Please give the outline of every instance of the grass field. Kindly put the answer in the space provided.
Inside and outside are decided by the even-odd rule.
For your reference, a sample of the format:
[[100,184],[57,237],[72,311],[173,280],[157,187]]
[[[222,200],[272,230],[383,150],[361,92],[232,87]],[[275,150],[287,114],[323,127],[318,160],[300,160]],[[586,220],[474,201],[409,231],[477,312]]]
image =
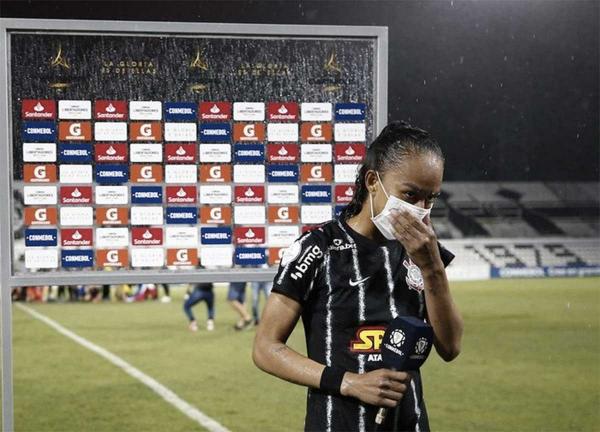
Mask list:
[[[433,354],[424,368],[425,391],[432,429],[440,431],[535,431],[600,431],[600,279],[499,280],[452,284],[453,293],[466,321],[463,352],[455,362],[446,364]],[[34,304],[30,306],[69,329],[116,354],[168,387],[181,397],[233,431],[297,431],[302,429],[305,406],[305,389],[277,380],[257,370],[252,363],[250,354],[254,330],[236,333],[232,328],[235,318],[225,301],[225,289],[217,289],[217,328],[212,334],[202,328],[195,334],[188,332],[181,308],[181,292],[170,305],[157,302],[131,304]],[[18,308],[14,308],[14,385],[15,425],[16,431],[199,431],[198,426],[143,385],[100,357],[71,341]],[[289,341],[292,346],[303,352],[303,334],[297,330]],[[198,305],[196,315],[204,321],[204,305]]]

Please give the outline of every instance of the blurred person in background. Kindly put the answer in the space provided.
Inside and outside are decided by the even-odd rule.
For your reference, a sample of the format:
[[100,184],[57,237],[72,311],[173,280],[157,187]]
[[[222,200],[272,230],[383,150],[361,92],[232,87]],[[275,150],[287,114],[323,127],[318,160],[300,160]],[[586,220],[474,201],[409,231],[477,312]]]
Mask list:
[[189,321],[188,327],[190,331],[195,332],[198,330],[197,322],[192,310],[193,306],[202,301],[206,302],[207,310],[207,316],[206,329],[209,331],[213,331],[215,327],[214,324],[214,318],[215,314],[213,284],[211,283],[200,283],[192,285],[194,286],[187,294],[183,306],[183,310]]
[[246,282],[231,282],[229,285],[227,299],[232,308],[239,314],[240,318],[238,322],[234,326],[234,330],[244,330],[251,326],[253,321],[246,308],[245,303]]
[[252,315],[254,320],[254,324],[257,325],[259,324],[260,310],[259,312],[260,297],[261,291],[263,294],[266,302],[271,291],[273,284],[274,283],[262,281],[260,282],[251,282],[252,298]]

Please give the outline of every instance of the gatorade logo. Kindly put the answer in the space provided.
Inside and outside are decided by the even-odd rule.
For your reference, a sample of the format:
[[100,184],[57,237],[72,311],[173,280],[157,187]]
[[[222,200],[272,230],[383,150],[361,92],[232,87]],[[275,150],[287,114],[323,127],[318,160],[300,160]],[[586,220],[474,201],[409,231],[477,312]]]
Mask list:
[[25,225],[30,226],[57,225],[57,209],[53,207],[48,208],[44,208],[26,207],[24,210],[24,221]]
[[124,207],[113,207],[109,208],[96,208],[96,223],[99,225],[124,225],[128,224],[129,220],[128,215],[128,209]]
[[232,169],[231,165],[200,165],[200,181],[208,183],[230,183],[232,176]]
[[217,166],[210,167],[209,174],[210,178],[215,179],[222,179],[221,172],[221,167]]
[[104,267],[126,267],[128,264],[128,249],[99,249],[96,253],[96,258],[99,266]]
[[190,249],[167,249],[167,265],[172,266],[194,266],[198,265],[198,258],[197,249],[188,248]]
[[298,223],[299,215],[299,207],[295,206],[270,206],[268,209],[268,217],[269,223],[277,224],[293,224]]
[[303,164],[301,168],[301,181],[309,183],[314,182],[331,182],[333,178],[333,172],[331,164],[320,164],[316,165],[312,164]]
[[314,142],[331,142],[332,138],[332,125],[329,123],[303,123],[301,127],[301,141],[309,143]]
[[222,209],[220,208],[214,208],[210,209],[210,218],[214,220],[218,220],[222,219]]
[[232,218],[232,211],[231,207],[227,206],[221,207],[201,207],[200,212],[200,218],[202,224],[219,224],[230,225]]
[[78,123],[74,123],[69,126],[69,131],[71,135],[76,136],[80,136],[81,134],[81,125]]
[[48,220],[47,217],[47,209],[43,208],[39,209],[35,209],[34,212],[34,216],[35,220],[42,222],[46,222]]
[[89,141],[92,139],[91,128],[91,122],[59,122],[59,140],[64,141]]
[[109,250],[106,255],[106,259],[109,263],[113,264],[118,262],[119,260],[119,251],[117,250]]
[[131,122],[130,125],[130,141],[143,141],[147,142],[152,141],[160,141],[162,138],[162,131],[160,122]]
[[130,181],[138,183],[157,183],[163,181],[163,167],[157,164],[147,165],[137,165],[133,164],[135,165],[131,165],[131,172]]
[[39,165],[25,164],[23,168],[24,178],[24,182],[37,183],[47,183],[56,182],[57,176],[56,169],[56,165]]
[[354,339],[350,341],[350,351],[356,353],[379,353],[382,341],[386,328],[382,326],[365,326],[357,329]]
[[235,142],[260,142],[264,141],[265,137],[265,125],[262,123],[235,123],[234,126],[234,138]]
[[118,220],[118,209],[116,208],[111,208],[106,210],[106,219],[112,222]]

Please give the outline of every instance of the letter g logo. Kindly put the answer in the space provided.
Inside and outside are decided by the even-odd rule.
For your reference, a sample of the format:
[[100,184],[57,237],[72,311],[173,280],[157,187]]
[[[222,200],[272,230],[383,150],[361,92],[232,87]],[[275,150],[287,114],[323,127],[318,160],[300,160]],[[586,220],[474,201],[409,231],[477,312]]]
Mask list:
[[34,176],[39,179],[43,179],[46,178],[46,167],[44,166],[38,166],[34,168]]
[[317,125],[313,125],[310,129],[310,132],[313,137],[322,137],[322,126],[319,124],[315,124]]
[[118,218],[118,209],[116,208],[110,208],[106,210],[106,219],[110,221],[116,221]]
[[147,123],[146,124],[142,124],[140,127],[140,134],[145,137],[147,137],[151,136],[152,132],[151,124]]
[[253,124],[249,124],[245,126],[244,125],[243,132],[246,137],[254,137],[255,135],[255,127]]
[[118,250],[110,250],[107,252],[106,259],[109,263],[117,263],[119,260],[119,255]]
[[277,212],[277,215],[279,219],[283,219],[285,220],[289,219],[289,208],[287,207],[280,207]]
[[34,215],[36,220],[39,221],[46,221],[47,219],[47,211],[45,208],[41,208],[36,210],[35,209]]
[[222,216],[222,212],[220,207],[215,207],[210,210],[210,218],[213,220],[221,220]]
[[178,262],[187,262],[188,260],[188,251],[185,249],[181,249],[176,252],[176,258]]
[[315,165],[317,166],[312,167],[310,173],[311,171],[311,176],[314,178],[321,178],[322,176],[322,167],[319,165]]
[[219,166],[214,166],[210,168],[209,173],[210,177],[214,179],[220,179],[221,177],[221,167]]
[[79,123],[74,123],[69,126],[69,131],[70,135],[75,136],[80,136],[81,134],[81,124]]

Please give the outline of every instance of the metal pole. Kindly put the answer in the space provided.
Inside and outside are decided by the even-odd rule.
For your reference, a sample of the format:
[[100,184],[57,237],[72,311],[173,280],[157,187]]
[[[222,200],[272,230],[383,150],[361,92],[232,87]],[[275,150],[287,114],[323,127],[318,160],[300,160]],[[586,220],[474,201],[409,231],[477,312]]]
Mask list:
[[[10,185],[10,176],[12,172],[10,165],[12,160],[10,140],[11,135],[10,122],[7,120],[4,132],[0,137],[0,199],[4,208],[0,212],[0,297],[1,319],[2,375],[2,430],[6,432],[14,431],[13,414],[12,349],[12,331],[11,288],[10,279],[12,256],[11,226],[12,210],[12,195]],[[5,97],[0,100],[0,119],[8,119],[10,112],[8,69],[9,59],[8,35],[4,23],[0,23],[0,86],[4,91]]]

